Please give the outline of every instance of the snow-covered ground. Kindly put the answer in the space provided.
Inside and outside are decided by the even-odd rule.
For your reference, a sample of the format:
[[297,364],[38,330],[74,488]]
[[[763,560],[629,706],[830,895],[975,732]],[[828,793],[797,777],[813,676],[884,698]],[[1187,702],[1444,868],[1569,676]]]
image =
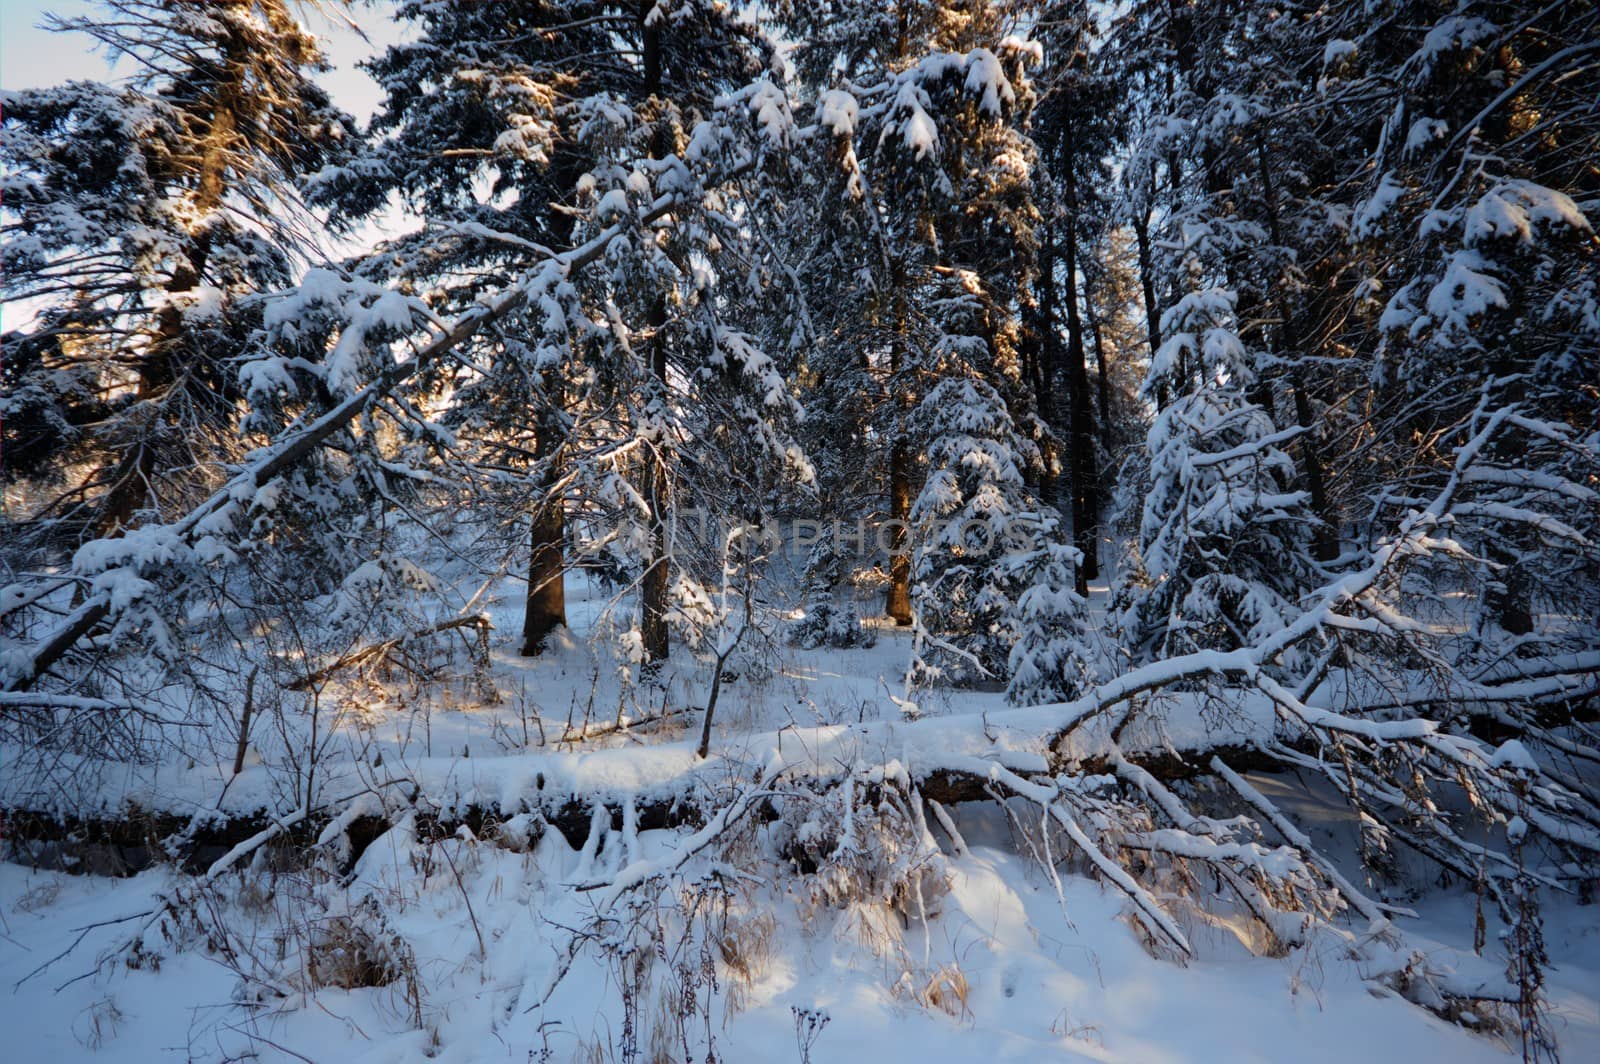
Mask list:
[[[1373,961],[1352,959],[1348,932],[1324,929],[1284,956],[1254,956],[1224,914],[1180,920],[1196,955],[1186,963],[1152,956],[1126,918],[1126,900],[1074,869],[1055,883],[1001,805],[975,802],[952,809],[964,848],[948,834],[928,896],[886,904],[869,886],[846,898],[820,898],[811,877],[784,874],[780,824],[751,827],[748,866],[621,901],[628,920],[594,925],[611,892],[584,888],[615,879],[624,862],[667,857],[686,843],[682,832],[642,831],[593,853],[549,831],[525,852],[469,838],[420,843],[403,820],[364,853],[349,880],[263,867],[206,895],[165,867],[118,880],[0,865],[0,1021],[8,1060],[585,1061],[852,1061],[856,1060],[1353,1061],[1504,1061],[1517,1050],[1510,1036],[1468,1033],[1372,981]],[[404,772],[435,800],[496,804],[508,815],[531,786],[641,796],[690,774],[806,760],[847,769],[851,751],[870,747],[870,761],[960,755],[967,741],[1026,770],[1045,710],[1014,710],[994,691],[918,692],[919,722],[904,721],[894,703],[910,648],[906,633],[881,628],[874,648],[802,651],[774,643],[722,692],[712,761],[692,757],[696,715],[571,745],[557,741],[565,728],[703,705],[708,673],[682,655],[664,690],[636,687],[584,637],[602,622],[604,595],[574,582],[571,636],[539,660],[515,655],[516,585],[487,605],[497,631],[491,678],[503,699],[483,705],[464,687],[419,699],[350,690],[322,771],[328,789]],[[1559,897],[1546,908],[1551,1023],[1567,1060],[1600,1059],[1600,908]],[[171,765],[97,783],[105,799],[133,797],[147,808],[252,810],[274,799],[275,756],[265,740],[245,775],[223,787],[232,766]],[[1431,966],[1472,978],[1504,969],[1491,918],[1482,956],[1473,954],[1474,899],[1460,884],[1401,899],[1424,914],[1403,928]],[[370,933],[397,975],[385,985],[345,989],[308,966],[352,948],[337,928],[352,918]],[[1254,779],[1333,853],[1349,849],[1347,815],[1280,779]],[[233,956],[207,948],[201,923],[140,916],[175,891],[232,931]],[[1169,720],[1149,740],[1182,746],[1185,727],[1251,727],[1248,699],[1237,716]],[[604,927],[565,963],[574,933]]]
[[[925,927],[810,906],[778,885],[742,889],[730,919],[749,978],[724,963],[708,1040],[702,1020],[694,1060],[713,1044],[719,1061],[800,1061],[795,1010],[819,1010],[829,1018],[810,1053],[813,1061],[971,1060],[1228,1061],[1501,1061],[1511,1052],[1503,1040],[1468,1033],[1391,994],[1375,992],[1331,937],[1278,959],[1251,956],[1226,930],[1189,928],[1201,956],[1186,966],[1150,957],[1120,916],[1122,901],[1083,877],[1065,877],[1061,901],[1041,871],[1016,853],[998,811],[972,807],[959,820],[971,852],[950,862],[950,891]],[[224,963],[200,950],[167,951],[158,970],[131,970],[119,959],[90,974],[99,952],[129,931],[125,923],[102,926],[46,972],[17,984],[28,972],[66,947],[83,927],[142,910],[170,877],[156,870],[130,880],[108,880],[0,866],[0,1018],[13,1061],[256,1059],[370,1062],[527,1060],[623,1059],[617,963],[582,957],[547,1005],[537,1006],[567,927],[583,919],[584,896],[562,886],[582,859],[554,837],[526,856],[485,844],[454,843],[462,884],[447,871],[423,880],[381,843],[364,859],[353,892],[379,890],[426,983],[417,1030],[404,987],[319,991],[248,1011],[234,1001],[240,980]],[[1553,908],[1548,919],[1554,1021],[1567,1061],[1593,1060],[1600,1052],[1600,937],[1591,908]],[[1424,931],[1438,934],[1440,957],[1469,953],[1470,904],[1436,898]],[[640,1003],[641,1042],[646,1049],[667,1005]],[[644,833],[646,848],[670,846],[666,833]]]

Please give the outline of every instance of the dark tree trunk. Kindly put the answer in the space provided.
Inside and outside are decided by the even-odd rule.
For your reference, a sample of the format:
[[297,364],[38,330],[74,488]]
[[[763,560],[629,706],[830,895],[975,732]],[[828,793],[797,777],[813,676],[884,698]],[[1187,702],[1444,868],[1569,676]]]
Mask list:
[[1530,584],[1518,551],[1501,541],[1492,540],[1486,544],[1486,556],[1499,568],[1492,573],[1483,593],[1483,602],[1487,613],[1504,632],[1514,636],[1528,635],[1534,628]]
[[[557,628],[565,626],[564,573],[564,506],[558,487],[561,472],[560,449],[564,436],[553,408],[541,419],[536,436],[536,460],[545,463],[540,476],[539,495],[532,512],[530,535],[530,562],[523,631],[522,656],[535,656],[543,650],[547,636]],[[556,395],[549,400],[553,407],[560,402]]]
[[891,363],[892,399],[896,421],[890,455],[890,501],[891,539],[890,575],[885,613],[900,626],[909,626],[913,619],[910,595],[910,565],[909,522],[911,506],[911,456],[904,418],[909,401],[900,378],[904,368],[906,316],[901,295],[906,280],[898,267],[894,270],[895,301],[895,333],[891,341]]
[[908,626],[913,622],[909,590],[910,576],[910,563],[908,527],[911,500],[909,450],[906,440],[902,437],[896,439],[891,449],[890,468],[890,515],[892,523],[891,540],[890,581],[887,594],[886,612],[899,626]]
[[[667,603],[670,569],[666,512],[668,504],[668,477],[663,450],[667,442],[661,438],[647,454],[645,469],[646,493],[651,515],[650,559],[642,583],[641,634],[646,665],[654,665],[666,660],[670,650],[667,620]],[[656,5],[652,0],[641,0],[638,16],[642,31],[644,94],[646,98],[659,96],[662,89],[662,47],[659,21],[649,17]],[[667,319],[665,296],[657,295],[651,305],[648,320],[652,331],[651,348],[651,371],[656,387],[665,400],[667,372],[667,351],[662,330]],[[659,127],[652,139],[651,156],[659,159],[665,155],[664,133]]]
[[[652,665],[668,658],[670,650],[667,620],[667,599],[670,563],[666,511],[668,505],[669,487],[665,456],[661,450],[666,440],[658,440],[648,454],[645,467],[646,493],[651,515],[650,561],[642,582],[641,633],[645,662]],[[666,318],[664,297],[657,297],[651,307],[649,322],[656,335],[652,340],[652,371],[657,387],[664,395],[666,375],[666,345],[660,331],[664,326]]]
[[1059,458],[1054,442],[1055,406],[1054,384],[1058,373],[1058,336],[1056,332],[1057,292],[1054,272],[1057,250],[1052,204],[1046,204],[1044,237],[1040,252],[1039,273],[1040,297],[1037,322],[1038,346],[1037,362],[1033,384],[1038,414],[1045,425],[1051,427],[1052,435],[1043,442],[1043,472],[1040,479],[1040,498],[1053,504],[1058,492],[1057,477]]
[[[901,378],[904,369],[907,317],[904,302],[907,281],[902,263],[895,261],[891,267],[891,285],[894,302],[894,334],[891,339],[890,396],[895,421],[889,461],[889,508],[891,527],[889,570],[890,578],[886,594],[885,613],[899,626],[910,626],[913,622],[910,589],[911,564],[909,534],[909,521],[911,506],[911,455],[904,420],[911,399]],[[909,12],[902,6],[897,9],[898,25],[892,55],[903,60],[909,49]]]
[[[544,408],[536,414],[535,461],[545,463],[539,479],[538,494],[531,512],[529,571],[521,654],[534,657],[544,649],[546,638],[555,629],[566,625],[564,586],[565,567],[564,544],[565,537],[564,504],[557,491],[562,471],[560,455],[566,440],[565,397],[558,369],[546,374],[543,394]],[[557,148],[553,170],[555,188],[566,190],[571,189],[584,168],[574,150]],[[550,210],[550,227],[555,251],[570,250],[574,217],[563,210]]]
[[1039,274],[1040,293],[1039,312],[1039,363],[1035,391],[1040,417],[1048,423],[1053,421],[1055,410],[1054,384],[1058,372],[1057,357],[1058,337],[1055,330],[1058,303],[1055,267],[1058,251],[1055,237],[1056,225],[1054,219],[1047,219],[1044,229],[1044,238],[1040,253]]
[[1087,320],[1094,343],[1097,374],[1096,386],[1098,410],[1098,421],[1101,443],[1109,455],[1113,448],[1107,359],[1100,321],[1093,295],[1086,281],[1084,306]]
[[[1328,500],[1324,474],[1311,407],[1297,363],[1306,353],[1302,350],[1298,324],[1292,307],[1281,291],[1275,289],[1274,297],[1281,322],[1280,333],[1291,370],[1289,376],[1297,423],[1306,430],[1300,438],[1300,456],[1313,511],[1319,522],[1314,541],[1315,556],[1321,561],[1331,561],[1338,555],[1338,528]],[[1275,190],[1267,160],[1264,140],[1257,134],[1257,163],[1268,215],[1270,237],[1275,245],[1283,247]]]
[[1079,595],[1088,595],[1088,581],[1099,576],[1097,552],[1099,491],[1091,395],[1087,371],[1083,324],[1078,302],[1077,271],[1078,248],[1076,222],[1077,199],[1075,181],[1069,166],[1065,175],[1068,215],[1065,225],[1062,260],[1066,284],[1065,305],[1068,334],[1067,361],[1070,419],[1070,442],[1069,457],[1072,487],[1072,510],[1074,543],[1084,558],[1074,577]]
[[[1153,359],[1163,343],[1160,326],[1161,310],[1157,295],[1149,228],[1148,214],[1142,211],[1135,213],[1133,224],[1138,252],[1139,268],[1147,321],[1147,337],[1150,357]],[[1165,407],[1167,400],[1166,389],[1164,383],[1158,387],[1156,399],[1157,407]]]

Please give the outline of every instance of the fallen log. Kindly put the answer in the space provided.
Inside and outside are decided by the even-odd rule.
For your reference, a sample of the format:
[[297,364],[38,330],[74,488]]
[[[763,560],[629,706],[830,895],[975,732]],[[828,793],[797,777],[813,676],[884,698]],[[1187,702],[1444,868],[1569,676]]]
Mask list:
[[[269,828],[283,816],[264,809],[203,819],[130,807],[120,816],[82,817],[19,809],[0,811],[0,843],[8,846],[11,861],[73,873],[130,876],[168,860],[187,873],[203,872],[225,854]],[[497,839],[499,825],[520,814],[533,814],[535,824],[556,829],[575,849],[581,847],[591,828],[596,805],[606,810],[615,831],[622,828],[624,798],[549,795],[520,803],[520,808],[473,804],[446,812],[430,808],[425,796],[414,796],[404,809],[415,813],[420,838],[451,838],[463,827],[482,839]],[[677,795],[636,802],[638,830],[658,830],[699,823],[703,812],[698,802]],[[291,853],[310,851],[343,810],[332,807],[303,816],[279,833],[271,845],[288,861]],[[376,838],[389,828],[395,817],[373,813],[349,818],[342,830],[350,845],[344,863],[347,869]]]
[[[130,804],[121,815],[77,816],[24,808],[0,809],[0,843],[11,843],[11,861],[67,872],[127,876],[168,860],[186,872],[199,872],[234,847],[260,833],[282,815],[262,808],[202,818]],[[689,777],[676,789],[646,797],[597,791],[587,795],[550,792],[543,776],[535,774],[535,790],[509,805],[482,802],[441,808],[415,789],[405,808],[416,811],[419,834],[425,838],[448,838],[464,826],[477,838],[496,839],[499,825],[517,815],[532,814],[536,823],[556,830],[573,849],[580,849],[591,832],[595,808],[603,808],[614,831],[622,831],[625,803],[634,802],[638,831],[703,824],[707,812],[696,775]],[[1245,771],[1274,771],[1285,767],[1272,753],[1253,746],[1222,745],[1195,754],[1163,749],[1130,758],[1148,773],[1166,781],[1189,779],[1206,771],[1205,756],[1220,756]],[[939,768],[912,777],[922,796],[945,806],[994,800],[992,779],[982,773]],[[332,808],[306,816],[272,844],[278,857],[287,862],[295,851],[308,852],[341,811]],[[391,818],[370,813],[353,819],[348,828],[348,866],[388,827]],[[1108,758],[1081,760],[1062,757],[1051,762],[1049,774],[1064,772],[1092,776],[1114,771]],[[819,789],[839,784],[849,773],[837,772],[810,780]],[[769,807],[756,815],[770,820],[774,814]]]

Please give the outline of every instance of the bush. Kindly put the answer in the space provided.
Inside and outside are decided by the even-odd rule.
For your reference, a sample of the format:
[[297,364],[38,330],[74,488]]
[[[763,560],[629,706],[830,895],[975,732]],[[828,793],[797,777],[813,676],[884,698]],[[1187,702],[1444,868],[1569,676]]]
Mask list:
[[824,646],[836,649],[874,646],[877,637],[870,629],[863,627],[853,605],[836,603],[829,599],[821,599],[814,604],[806,615],[791,623],[786,636],[790,645],[803,649],[816,649]]

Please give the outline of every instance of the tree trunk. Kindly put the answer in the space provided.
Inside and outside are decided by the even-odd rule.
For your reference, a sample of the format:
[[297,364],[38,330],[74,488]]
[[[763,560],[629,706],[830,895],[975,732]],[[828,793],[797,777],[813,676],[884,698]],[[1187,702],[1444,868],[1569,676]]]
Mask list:
[[[522,656],[535,656],[543,650],[547,636],[554,630],[565,625],[564,574],[564,505],[557,488],[561,471],[559,451],[563,438],[552,409],[541,420],[536,435],[536,460],[546,462],[539,484],[540,497],[533,508],[530,532],[530,562],[523,631]],[[559,400],[553,396],[550,403],[557,404]]]
[[[667,441],[661,437],[647,456],[645,467],[646,493],[651,515],[650,558],[642,583],[641,633],[645,663],[650,667],[667,659],[670,650],[667,614],[669,567],[666,509],[668,502],[668,477],[663,450]],[[642,29],[644,94],[647,99],[660,96],[662,88],[662,44],[658,18],[650,18],[656,7],[654,0],[640,0],[638,18]],[[665,296],[657,294],[650,306],[648,321],[652,331],[651,348],[651,372],[663,403],[666,397],[667,355],[663,330],[667,318]],[[650,150],[653,159],[665,156],[665,139],[659,126],[653,135]]]
[[890,462],[890,515],[892,523],[891,540],[890,581],[887,594],[886,612],[899,626],[909,626],[913,620],[909,593],[910,565],[908,526],[910,510],[910,465],[908,445],[902,434],[892,444]]
[[1079,595],[1088,595],[1088,581],[1098,577],[1098,472],[1094,444],[1094,428],[1086,361],[1083,324],[1078,301],[1077,269],[1076,188],[1069,166],[1065,175],[1068,215],[1064,229],[1063,258],[1067,288],[1064,301],[1068,328],[1067,364],[1070,419],[1070,465],[1072,485],[1072,508],[1074,543],[1084,557],[1074,577]]
[[[557,628],[566,626],[564,590],[565,546],[564,502],[555,494],[561,475],[560,451],[566,440],[563,387],[555,369],[545,376],[544,396],[545,408],[536,415],[535,459],[547,463],[540,477],[539,494],[531,512],[529,577],[526,595],[522,656],[535,656],[544,649],[546,637]],[[584,167],[574,152],[557,148],[553,173],[557,189],[573,188]],[[574,216],[560,210],[550,211],[554,250],[562,253],[571,249]]]
[[896,301],[894,335],[891,341],[891,375],[895,423],[890,456],[890,505],[891,539],[890,576],[885,612],[900,626],[910,626],[913,619],[909,589],[911,569],[909,537],[909,522],[911,506],[911,456],[904,423],[904,418],[909,401],[900,378],[905,363],[905,337],[906,315],[901,295],[905,284],[903,274],[897,264],[893,279]]
[[1530,586],[1519,550],[1511,547],[1501,540],[1490,540],[1485,545],[1487,558],[1500,569],[1491,575],[1483,593],[1483,602],[1488,614],[1503,631],[1514,636],[1528,635],[1534,628]]
[[[1289,374],[1297,423],[1306,430],[1300,439],[1300,456],[1313,511],[1319,522],[1314,541],[1315,556],[1322,561],[1331,561],[1338,555],[1338,528],[1328,502],[1324,473],[1309,399],[1302,382],[1302,376],[1297,366]],[[1268,214],[1270,236],[1275,245],[1283,247],[1275,190],[1267,163],[1264,139],[1257,133],[1257,163]],[[1288,301],[1275,286],[1274,297],[1281,320],[1280,329],[1288,362],[1292,367],[1303,355],[1297,322]]]
[[[889,567],[890,577],[884,612],[899,626],[910,626],[913,622],[910,589],[911,564],[909,534],[909,521],[911,506],[911,457],[904,419],[911,400],[900,377],[904,369],[907,317],[904,301],[907,282],[903,265],[897,260],[891,264],[891,286],[894,303],[894,333],[891,339],[891,401],[895,421],[890,452],[889,482],[891,534]],[[897,7],[898,26],[892,54],[898,60],[906,58],[909,48],[909,11],[902,5]]]
[[[1150,238],[1148,212],[1136,212],[1132,224],[1135,232],[1141,281],[1147,320],[1147,336],[1150,356],[1152,360],[1163,344],[1160,327],[1161,307],[1158,303]],[[1158,388],[1156,398],[1158,408],[1165,407],[1167,402],[1166,387],[1162,383]]]
[[157,315],[156,334],[139,365],[135,394],[145,421],[118,463],[92,531],[94,537],[110,536],[131,526],[135,512],[153,495],[160,438],[167,434],[160,407],[178,381],[178,350],[184,331],[183,313],[170,297],[191,293],[202,284],[212,242],[208,221],[223,203],[229,158],[238,137],[236,109],[242,82],[242,44],[234,38],[227,46],[227,76],[216,84],[212,121],[199,145],[200,155],[193,204],[196,230],[166,287],[169,302]]
[[1109,455],[1113,450],[1113,445],[1110,410],[1108,370],[1104,340],[1094,298],[1086,280],[1084,305],[1090,331],[1094,341],[1097,375],[1098,424],[1102,445]]
[[1038,348],[1033,385],[1039,418],[1052,429],[1050,437],[1043,441],[1043,473],[1040,479],[1039,498],[1052,503],[1057,497],[1057,470],[1059,466],[1059,456],[1054,443],[1055,402],[1054,385],[1057,373],[1056,286],[1054,273],[1057,250],[1052,202],[1044,205],[1045,221],[1039,264]]
[[[666,513],[668,502],[668,478],[664,453],[665,439],[660,437],[648,453],[645,465],[646,493],[651,515],[650,560],[642,582],[641,634],[646,665],[658,664],[668,657],[670,650],[667,622],[667,600],[669,577],[668,535]],[[651,368],[657,386],[664,399],[666,375],[666,347],[661,332],[666,320],[665,299],[658,296],[651,306],[649,321],[653,330]]]

